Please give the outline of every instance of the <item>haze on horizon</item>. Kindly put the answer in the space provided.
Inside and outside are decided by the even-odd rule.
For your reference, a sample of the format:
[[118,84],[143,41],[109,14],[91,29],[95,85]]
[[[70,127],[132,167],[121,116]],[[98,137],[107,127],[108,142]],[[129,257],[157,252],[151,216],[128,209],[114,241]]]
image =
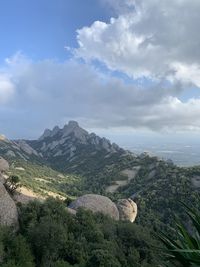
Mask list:
[[153,142],[163,144],[198,145],[200,130],[200,38],[199,33],[200,15],[200,2],[196,0],[147,0],[97,0],[75,0],[71,1],[59,0],[29,0],[1,0],[0,17],[1,49],[0,54],[0,132],[11,138],[38,138],[45,128],[52,128],[56,125],[62,126],[70,120],[77,120],[80,125],[88,130],[107,137],[123,146],[132,147],[134,142],[143,143],[143,147],[148,147]]

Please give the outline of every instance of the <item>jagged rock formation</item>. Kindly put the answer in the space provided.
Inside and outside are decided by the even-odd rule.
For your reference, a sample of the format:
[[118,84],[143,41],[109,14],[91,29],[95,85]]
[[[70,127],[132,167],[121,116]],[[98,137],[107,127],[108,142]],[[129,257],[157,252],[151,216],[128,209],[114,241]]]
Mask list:
[[[73,172],[81,174],[91,171],[94,166],[96,169],[96,162],[98,161],[102,162],[107,161],[107,158],[110,158],[114,155],[118,160],[121,156],[126,155],[127,151],[119,147],[105,138],[102,138],[93,133],[89,133],[85,130],[79,126],[79,124],[75,121],[70,121],[61,129],[57,126],[53,128],[53,130],[46,129],[43,134],[38,140],[26,141],[26,143],[34,149],[43,159],[49,163],[51,167],[56,169],[60,171],[66,171]],[[94,164],[91,164],[93,160]]]
[[38,151],[45,157],[53,156],[53,157],[66,155],[68,158],[72,158],[76,154],[77,146],[80,145],[88,145],[93,146],[96,150],[103,149],[108,152],[116,152],[122,150],[115,144],[111,144],[110,141],[105,138],[101,138],[93,133],[90,134],[85,130],[80,127],[76,121],[69,121],[68,125],[67,123],[61,130],[57,125],[53,130],[46,129],[41,137],[36,141],[29,142],[30,145],[34,147]]
[[115,204],[108,198],[104,196],[92,194],[88,194],[78,198],[78,199],[72,202],[69,206],[69,208],[74,210],[78,210],[78,208],[84,208],[92,211],[93,212],[100,212],[111,217],[112,218],[116,220],[119,220],[119,213],[117,208]]
[[0,181],[0,225],[4,225],[17,227],[18,225],[18,215],[17,208],[15,204],[15,203],[6,190],[3,184]]
[[121,221],[122,220],[127,221],[134,222],[137,215],[137,207],[136,203],[129,198],[130,199],[122,199],[118,201],[117,205],[119,213],[119,217]]

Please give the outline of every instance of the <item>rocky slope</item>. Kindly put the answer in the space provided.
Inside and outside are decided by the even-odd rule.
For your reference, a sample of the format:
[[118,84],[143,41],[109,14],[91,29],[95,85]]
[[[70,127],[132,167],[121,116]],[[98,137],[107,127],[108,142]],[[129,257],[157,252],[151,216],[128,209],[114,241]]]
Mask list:
[[26,141],[26,144],[33,148],[33,150],[45,160],[51,167],[60,171],[66,171],[74,173],[85,174],[92,171],[93,169],[97,169],[103,165],[105,165],[105,161],[109,161],[110,158],[118,158],[131,154],[130,152],[124,150],[116,145],[105,138],[102,138],[93,133],[89,133],[85,130],[80,127],[76,121],[71,121],[61,129],[57,126],[52,130],[46,129],[43,134],[38,140]]
[[27,142],[23,140],[20,140],[16,141],[7,139],[5,136],[1,135],[0,136],[0,156],[2,156],[6,158],[7,159],[17,159],[30,160],[37,159],[41,160],[42,155],[39,155],[33,148],[29,146]]
[[0,225],[17,226],[18,222],[18,214],[15,202],[13,200],[8,193],[5,188],[3,184],[0,181]]
[[17,227],[18,225],[18,214],[16,205],[14,201],[6,190],[3,184],[4,182],[4,178],[2,173],[4,173],[9,167],[8,162],[6,161],[2,158],[0,158],[0,225],[4,225]]
[[[50,191],[72,197],[76,197],[88,194],[95,194],[106,195],[115,202],[119,199],[137,199],[137,203],[140,211],[137,220],[140,224],[152,226],[169,225],[173,222],[173,212],[180,214],[185,221],[184,213],[180,206],[180,200],[184,203],[198,207],[199,192],[199,187],[200,167],[188,168],[181,168],[176,166],[171,162],[166,162],[160,159],[144,154],[137,156],[120,148],[116,144],[111,144],[108,140],[89,133],[83,129],[75,122],[71,121],[61,129],[57,126],[52,130],[45,130],[44,134],[37,140],[27,141],[10,141],[4,138],[0,142],[0,157],[3,153],[11,160],[13,168],[10,170],[22,176],[24,184],[41,192]],[[128,212],[135,209],[131,203],[124,202],[119,204],[121,209]],[[17,158],[21,161],[16,163]]]

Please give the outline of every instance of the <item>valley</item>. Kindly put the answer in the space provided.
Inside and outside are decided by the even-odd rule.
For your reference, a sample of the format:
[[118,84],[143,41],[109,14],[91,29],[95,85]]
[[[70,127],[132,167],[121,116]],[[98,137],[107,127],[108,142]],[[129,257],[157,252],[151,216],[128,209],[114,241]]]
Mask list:
[[[43,260],[47,262],[56,262],[56,258],[50,256],[46,257],[46,251],[51,254],[51,245],[58,244],[69,251],[64,255],[58,251],[54,253],[71,263],[78,263],[82,267],[82,262],[94,262],[90,250],[95,252],[95,258],[98,253],[93,246],[103,246],[100,253],[109,253],[106,259],[106,265],[113,261],[112,267],[125,266],[132,266],[132,256],[123,249],[127,246],[138,254],[133,260],[141,266],[155,267],[157,263],[153,248],[145,255],[146,247],[150,248],[159,242],[154,238],[156,232],[166,232],[171,236],[175,235],[173,229],[175,215],[179,217],[183,223],[189,227],[188,220],[181,202],[198,209],[199,205],[199,188],[200,166],[188,167],[180,167],[169,161],[144,153],[138,155],[122,148],[106,139],[100,137],[93,133],[89,133],[80,127],[77,122],[71,121],[61,129],[56,126],[53,130],[45,130],[44,134],[37,140],[9,140],[5,137],[0,139],[0,156],[7,160],[10,165],[9,170],[5,162],[6,173],[2,174],[6,178],[18,176],[20,180],[20,186],[12,197],[12,201],[18,204],[20,230],[23,236],[38,248],[41,240],[35,241],[35,236],[37,232],[47,240],[49,245],[44,244],[44,251],[41,259],[36,256],[38,262],[36,266],[41,266]],[[79,243],[88,251],[79,249],[80,255],[84,255],[84,260],[74,253]],[[61,236],[54,240],[48,239],[54,228],[57,234],[62,232]],[[117,248],[123,256],[119,258],[117,254],[109,249],[108,243]],[[59,260],[57,267],[74,266],[76,265],[59,265]],[[68,239],[62,239],[70,231]],[[81,239],[76,233],[81,230]],[[79,205],[83,205],[84,209],[78,209]],[[70,251],[71,243],[74,247]],[[16,215],[15,205],[13,211]],[[44,236],[46,230],[48,237]],[[46,228],[51,223],[53,219],[53,224]],[[85,223],[89,225],[85,229]],[[131,236],[131,240],[125,240]],[[118,245],[114,242],[118,239]],[[94,215],[89,211],[96,212]],[[5,195],[6,190],[2,188]],[[3,201],[0,206],[3,208]],[[60,244],[62,240],[66,242]]]
[[183,215],[182,211],[179,207],[179,201],[183,201],[191,205],[198,206],[199,184],[197,177],[200,176],[200,167],[178,167],[170,161],[166,161],[146,153],[137,155],[114,144],[105,138],[101,138],[93,133],[89,133],[80,127],[77,122],[71,121],[61,129],[57,126],[52,130],[45,130],[44,134],[37,140],[19,140],[11,141],[5,138],[0,140],[0,155],[6,158],[9,162],[11,167],[9,173],[19,175],[23,191],[28,190],[26,193],[38,196],[43,199],[49,196],[57,196],[61,199],[68,199],[69,202],[79,196],[90,193],[105,195],[115,201],[122,198],[133,198],[137,203],[139,211],[137,222],[143,225],[148,225],[151,227],[162,227],[172,224],[174,212]]

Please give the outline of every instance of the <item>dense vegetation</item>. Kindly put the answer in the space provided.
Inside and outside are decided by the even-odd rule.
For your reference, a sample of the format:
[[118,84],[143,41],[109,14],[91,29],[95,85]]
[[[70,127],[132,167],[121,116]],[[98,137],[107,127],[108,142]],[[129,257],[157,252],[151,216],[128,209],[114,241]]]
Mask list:
[[165,249],[160,251],[165,259],[164,266],[169,267],[196,267],[200,266],[200,215],[199,211],[189,207],[184,204],[183,206],[187,215],[190,220],[191,224],[190,229],[183,224],[177,217],[174,230],[176,233],[176,238],[169,237],[168,233],[158,233],[157,235],[160,240],[165,244]]
[[147,225],[152,226],[156,229],[166,229],[167,226],[173,226],[174,222],[174,214],[179,215],[182,220],[186,221],[187,219],[184,211],[180,204],[180,200],[190,206],[199,207],[199,192],[198,188],[195,188],[191,181],[194,174],[200,176],[200,171],[199,167],[187,168],[181,168],[169,163],[162,161],[158,161],[154,158],[146,157],[138,174],[126,187],[120,188],[120,192],[116,194],[116,198],[132,196],[136,201],[139,207],[139,212],[137,220],[139,224],[147,226]]
[[79,188],[83,182],[82,177],[72,174],[64,174],[56,171],[46,165],[28,161],[17,159],[14,160],[10,161],[11,165],[10,167],[9,174],[17,175],[20,177],[20,181],[21,185],[26,187],[43,196],[47,196],[47,192],[52,192],[65,197],[77,196],[80,192]]
[[1,267],[68,267],[72,266],[77,267],[138,267],[156,267],[158,262],[152,248],[158,246],[146,228],[126,222],[116,222],[111,219],[100,214],[92,214],[91,212],[80,210],[75,217],[68,213],[63,203],[49,198],[45,203],[32,202],[25,206],[20,206],[20,228],[19,232],[15,233],[5,229],[0,229],[0,251]]
[[[11,166],[8,175],[19,175],[21,185],[26,187],[41,195],[46,196],[50,192],[60,195],[68,200],[87,193],[94,193],[106,195],[115,201],[121,198],[132,197],[138,204],[138,216],[135,224],[123,222],[116,222],[100,214],[94,216],[91,212],[79,211],[76,217],[72,216],[65,210],[65,206],[60,202],[50,199],[43,204],[36,202],[31,203],[26,207],[20,206],[20,227],[18,232],[14,233],[8,229],[0,229],[0,259],[2,267],[67,267],[71,266],[78,267],[121,267],[154,267],[159,266],[159,261],[156,257],[160,252],[156,251],[157,241],[153,240],[149,231],[159,233],[163,231],[171,235],[172,240],[178,240],[177,233],[172,228],[174,224],[174,214],[178,215],[182,223],[186,225],[186,229],[191,229],[187,214],[180,204],[180,200],[190,206],[199,207],[200,167],[186,168],[177,167],[170,161],[166,162],[147,155],[135,157],[129,154],[122,155],[115,153],[106,156],[102,150],[95,153],[87,152],[91,157],[84,162],[84,150],[80,150],[80,158],[73,161],[66,166],[64,158],[53,162],[40,162],[32,160],[27,161],[17,158],[10,160]],[[115,184],[116,181],[129,179],[121,171],[131,169],[136,166],[141,166],[137,175],[124,186],[119,187],[115,193],[108,193],[106,190],[109,185]],[[165,259],[163,254],[164,264],[168,264]],[[179,265],[184,267],[191,265]]]
[[[121,157],[114,155],[105,159],[102,163],[97,164],[98,160],[94,157],[94,165],[92,160],[90,172],[88,166],[77,168],[76,173],[59,172],[54,170],[48,166],[36,163],[26,162],[22,160],[13,162],[11,166],[11,173],[21,176],[21,184],[43,195],[47,194],[48,191],[67,197],[72,198],[88,193],[94,193],[106,195],[115,201],[121,198],[127,198],[131,196],[138,204],[139,210],[137,221],[140,225],[153,227],[155,229],[166,229],[166,226],[173,225],[173,217],[175,213],[181,216],[182,220],[186,220],[184,211],[179,204],[179,200],[189,205],[198,206],[198,200],[199,190],[195,187],[191,181],[194,176],[200,177],[200,167],[186,168],[181,168],[176,166],[170,162],[159,160],[155,157],[150,157],[147,155],[143,157],[133,157],[128,155]],[[113,194],[106,192],[107,185],[114,184],[116,180],[128,179],[120,173],[123,169],[132,169],[135,165],[141,167],[135,178],[130,181],[126,186],[121,187]],[[25,170],[18,169],[19,166]]]

